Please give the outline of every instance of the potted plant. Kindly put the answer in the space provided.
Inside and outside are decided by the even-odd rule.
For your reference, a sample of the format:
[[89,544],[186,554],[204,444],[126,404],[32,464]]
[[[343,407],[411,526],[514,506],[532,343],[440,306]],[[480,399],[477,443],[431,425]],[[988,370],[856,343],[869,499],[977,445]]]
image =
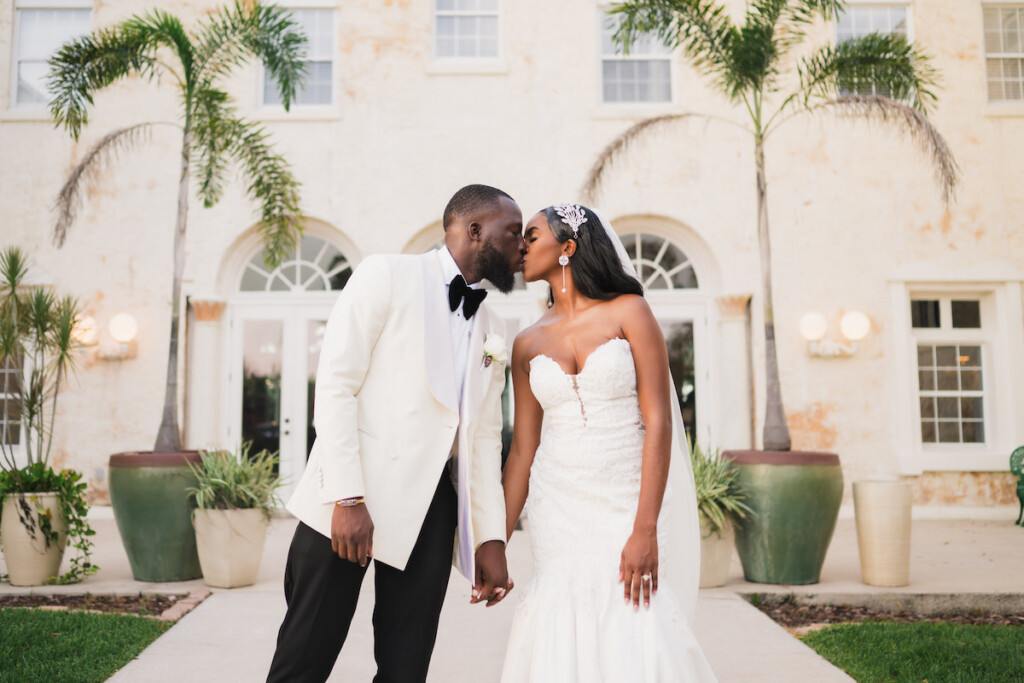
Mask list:
[[176,88],[178,108],[169,121],[139,122],[107,133],[88,149],[70,171],[57,199],[58,216],[53,235],[59,247],[102,170],[118,155],[165,130],[181,136],[179,152],[166,160],[178,170],[177,210],[173,228],[173,263],[168,300],[170,318],[166,377],[162,415],[152,452],[115,453],[109,462],[111,503],[135,579],[147,581],[170,581],[196,578],[199,570],[184,489],[194,483],[187,464],[199,462],[198,453],[183,450],[178,414],[179,398],[178,369],[187,219],[192,188],[207,209],[217,203],[236,167],[246,183],[247,196],[258,204],[265,259],[272,268],[294,249],[300,237],[299,184],[285,159],[275,151],[267,133],[258,123],[240,118],[223,81],[252,58],[261,61],[268,76],[277,84],[282,105],[287,111],[305,72],[305,38],[287,10],[258,2],[240,0],[206,14],[189,30],[177,15],[155,8],[64,44],[50,61],[50,110],[55,123],[77,141],[88,120],[96,93],[122,81],[143,80]]
[[[76,342],[73,333],[80,311],[72,297],[60,298],[45,288],[30,288],[23,283],[29,270],[22,250],[12,246],[0,253],[0,431],[0,540],[10,583],[23,586],[78,582],[97,569],[90,561],[92,531],[86,519],[87,506],[81,474],[72,470],[55,471],[48,463],[52,448],[58,394],[73,367]],[[57,576],[68,539],[78,551],[67,573]]]
[[701,526],[701,554],[700,587],[705,588],[721,586],[726,584],[734,540],[733,522],[745,518],[750,511],[744,500],[745,496],[737,480],[738,473],[736,467],[716,450],[708,453],[695,443],[690,454],[694,476],[699,517]]
[[697,118],[726,123],[751,136],[757,205],[756,230],[759,247],[765,359],[765,410],[761,450],[727,451],[723,454],[736,464],[753,515],[737,529],[736,545],[748,581],[791,585],[817,583],[842,500],[843,477],[838,454],[791,450],[791,439],[785,416],[777,358],[765,155],[776,131],[799,115],[834,115],[889,126],[920,145],[933,166],[947,204],[959,180],[959,169],[945,140],[926,115],[935,102],[937,74],[928,57],[902,35],[876,33],[824,46],[807,46],[816,21],[835,21],[845,5],[841,0],[776,0],[746,3],[740,24],[728,4],[713,0],[625,0],[612,12],[620,21],[613,42],[627,49],[643,34],[653,34],[673,48],[677,48],[745,120],[696,112],[661,115],[639,121],[601,150],[582,189],[585,197],[594,198],[613,162],[638,143],[639,139],[672,124]]
[[276,492],[282,483],[277,472],[280,457],[265,450],[250,456],[251,442],[245,442],[236,454],[226,451],[202,451],[200,466],[190,466],[198,482],[196,486],[189,489],[189,495],[194,504],[193,521],[199,558],[205,583],[213,587],[228,588],[252,585],[257,576],[271,513],[279,501]]

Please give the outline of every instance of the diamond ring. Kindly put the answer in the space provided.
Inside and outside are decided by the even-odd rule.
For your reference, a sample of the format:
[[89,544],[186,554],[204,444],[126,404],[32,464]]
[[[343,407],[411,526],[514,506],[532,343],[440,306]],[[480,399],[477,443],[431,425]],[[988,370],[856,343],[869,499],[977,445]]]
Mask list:
[[653,578],[651,574],[645,574],[640,577],[644,581],[649,581]]

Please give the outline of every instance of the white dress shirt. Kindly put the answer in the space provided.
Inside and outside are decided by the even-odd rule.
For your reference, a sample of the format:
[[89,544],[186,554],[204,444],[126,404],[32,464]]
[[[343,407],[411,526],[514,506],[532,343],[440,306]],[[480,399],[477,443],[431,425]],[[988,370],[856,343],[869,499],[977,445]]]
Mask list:
[[[461,411],[463,391],[473,324],[463,313],[463,308],[461,303],[458,308],[450,313],[450,322],[451,340],[455,373],[455,384],[459,406]],[[437,252],[446,286],[446,294],[449,288],[451,280],[457,275],[462,275],[461,271],[447,247],[443,245]],[[480,282],[468,286],[474,289],[479,289]]]

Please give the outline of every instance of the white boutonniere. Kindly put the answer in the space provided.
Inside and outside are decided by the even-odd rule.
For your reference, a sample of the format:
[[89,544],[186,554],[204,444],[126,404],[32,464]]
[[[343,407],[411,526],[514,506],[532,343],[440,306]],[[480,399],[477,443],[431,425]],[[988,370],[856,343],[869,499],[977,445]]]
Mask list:
[[505,341],[501,336],[492,334],[486,336],[484,342],[482,364],[485,369],[493,363],[503,364],[507,363],[507,346]]

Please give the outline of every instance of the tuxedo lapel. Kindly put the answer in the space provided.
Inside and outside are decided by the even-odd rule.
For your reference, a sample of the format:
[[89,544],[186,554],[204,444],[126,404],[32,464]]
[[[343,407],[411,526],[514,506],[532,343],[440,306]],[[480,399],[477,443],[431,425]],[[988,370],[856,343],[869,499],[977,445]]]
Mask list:
[[490,376],[496,369],[493,362],[490,367],[485,367],[483,363],[483,350],[486,336],[489,330],[489,315],[487,309],[482,306],[474,317],[474,322],[467,361],[467,365],[463,393],[463,408],[460,415],[460,422],[467,425],[473,422],[485,393]]
[[442,270],[435,250],[423,255],[423,269],[425,360],[428,381],[431,391],[439,401],[455,412],[459,412],[456,388],[450,326],[450,311],[446,305],[447,297]]

